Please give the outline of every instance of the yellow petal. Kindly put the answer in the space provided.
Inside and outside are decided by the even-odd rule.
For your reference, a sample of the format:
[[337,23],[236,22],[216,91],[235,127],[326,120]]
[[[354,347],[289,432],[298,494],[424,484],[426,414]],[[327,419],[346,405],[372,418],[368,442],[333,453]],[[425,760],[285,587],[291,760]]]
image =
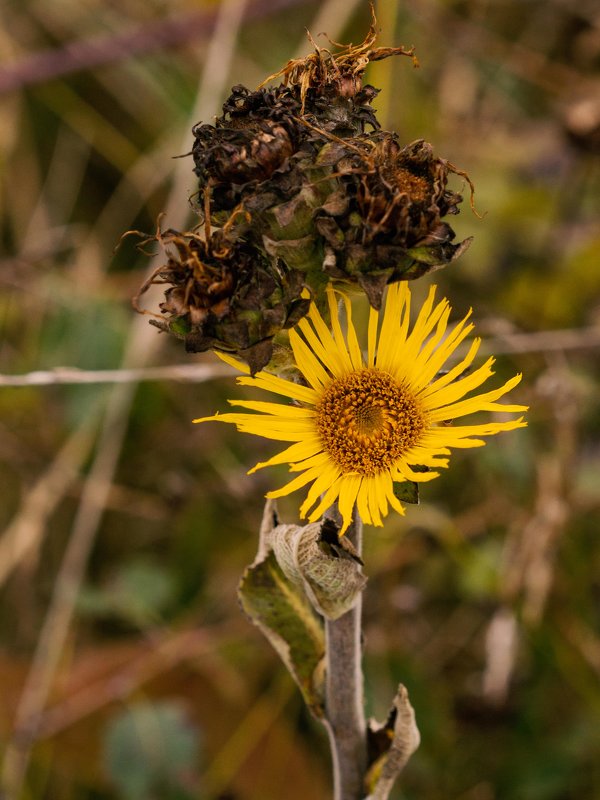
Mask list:
[[522,375],[518,374],[509,380],[499,388],[483,394],[446,406],[437,409],[430,413],[430,418],[432,422],[450,420],[481,410],[494,411],[507,411],[507,412],[527,410],[527,407],[515,405],[502,405],[494,402],[512,389],[520,382]]
[[462,397],[480,386],[494,374],[492,368],[495,361],[494,357],[489,357],[485,363],[475,371],[460,379],[430,394],[426,392],[427,402],[428,409],[435,409],[455,402]]
[[346,372],[345,364],[331,335],[323,341],[309,321],[305,318],[298,323],[298,327],[310,348],[329,372],[331,372],[334,376],[338,376]]
[[422,472],[413,471],[405,461],[401,460],[396,463],[395,470],[394,479],[401,482],[403,481],[423,482],[427,482],[439,477],[439,473],[434,471]]
[[474,437],[496,435],[497,433],[509,431],[528,426],[522,417],[516,420],[494,423],[489,423],[478,425],[456,427],[452,426],[445,426],[438,428],[432,428],[428,433],[425,441],[433,446],[441,445],[453,448],[464,448],[480,446],[486,443],[482,440],[470,438]]
[[405,344],[410,318],[410,305],[411,295],[406,282],[399,282],[388,287],[388,289],[379,338],[375,366],[385,371],[392,372],[397,360],[395,355]]
[[352,321],[352,316],[351,305],[349,299],[346,294],[339,292],[345,307],[347,326],[347,332],[346,337],[348,346],[348,350],[354,371],[364,368],[364,363],[361,350],[358,341],[355,328]]
[[241,376],[237,378],[238,385],[252,386],[261,389],[309,404],[314,405],[318,402],[319,394],[313,389],[265,372],[261,372],[252,377]]
[[320,518],[333,504],[338,499],[340,485],[340,481],[337,480],[326,489],[323,489],[323,496],[319,505],[315,507],[308,517],[310,522],[314,522]]
[[269,439],[294,442],[301,441],[314,434],[314,423],[300,420],[283,420],[277,417],[264,416],[259,414],[225,413],[211,417],[194,420],[195,422],[216,421],[235,424],[239,431],[256,435]]
[[312,468],[297,476],[292,480],[277,490],[269,491],[266,495],[267,498],[277,498],[287,495],[304,486],[308,483],[319,478],[320,472],[319,468]]
[[[441,370],[456,349],[474,328],[474,324],[466,324],[466,318],[457,324],[429,357],[424,362],[422,352],[418,357],[418,367],[416,367],[415,385],[424,389],[425,394],[432,393],[450,383],[464,371],[473,361],[481,343],[481,339],[475,339],[465,357],[446,374],[436,378],[437,373]],[[451,372],[453,376],[448,379],[447,375]]]
[[327,286],[327,297],[330,313],[332,330],[338,354],[342,358],[345,370],[348,372],[352,370],[352,365],[340,323],[335,293],[331,285]]
[[379,511],[378,488],[375,476],[366,479],[368,487],[368,502],[371,520],[372,524],[376,526],[382,526],[382,519]]
[[369,306],[368,338],[368,351],[367,364],[371,369],[375,364],[375,359],[377,344],[377,333],[379,317],[379,313],[371,306]]
[[230,366],[239,371],[243,373],[250,374],[250,369],[248,365],[244,362],[229,354],[221,351],[214,351],[216,356],[221,360]]
[[369,507],[369,491],[368,478],[364,478],[357,494],[357,511],[362,520],[367,524],[372,524],[371,515]]
[[361,484],[364,476],[356,475],[347,475],[340,480],[340,486],[338,506],[343,522],[342,528],[339,535],[341,535],[345,532],[351,523],[353,518],[353,510]]
[[[333,354],[340,369],[343,365],[343,360],[337,357],[337,346],[333,336],[318,310],[316,305],[312,304],[309,310],[308,318],[312,324],[317,335],[329,359]],[[326,365],[329,367],[329,363]]]
[[319,439],[313,438],[300,441],[293,444],[270,459],[264,462],[259,462],[250,470],[248,474],[252,474],[258,470],[266,467],[281,464],[295,462],[312,457],[320,450],[321,444]]
[[[419,376],[419,383],[428,384],[421,396],[426,396],[433,394],[454,381],[470,366],[478,352],[481,342],[481,338],[475,338],[472,343],[465,357],[443,375],[438,378],[433,380],[445,362],[446,358],[437,358],[438,352],[431,357]],[[461,337],[459,343],[470,331],[473,325],[464,328],[461,332]]]
[[329,382],[329,377],[326,371],[314,354],[296,331],[290,330],[289,337],[296,364],[308,382],[316,391],[320,393],[325,385]]
[[402,355],[401,360],[398,355],[399,350],[396,345],[394,361],[410,365],[414,360],[422,346],[425,339],[434,326],[436,321],[442,313],[448,301],[444,299],[433,308],[434,299],[437,286],[431,285],[428,296],[420,310],[412,330],[402,348]]
[[306,497],[300,509],[300,516],[305,517],[308,512],[322,493],[321,486],[323,484],[329,487],[336,485],[340,474],[340,469],[330,462],[323,470],[320,482],[316,482],[310,488]]
[[245,408],[284,419],[313,419],[315,416],[315,410],[288,404],[284,404],[271,402],[259,401],[229,400],[229,404],[236,407]]

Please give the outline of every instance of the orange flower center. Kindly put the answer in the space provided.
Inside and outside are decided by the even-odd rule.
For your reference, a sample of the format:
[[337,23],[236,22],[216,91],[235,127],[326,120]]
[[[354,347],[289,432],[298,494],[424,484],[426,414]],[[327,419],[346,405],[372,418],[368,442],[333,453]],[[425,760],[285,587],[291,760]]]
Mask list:
[[376,369],[363,369],[336,379],[330,384],[316,408],[316,423],[324,448],[343,473],[357,473],[363,475],[374,475],[389,468],[416,444],[427,425],[427,417],[419,401],[408,387],[399,383],[389,374]]

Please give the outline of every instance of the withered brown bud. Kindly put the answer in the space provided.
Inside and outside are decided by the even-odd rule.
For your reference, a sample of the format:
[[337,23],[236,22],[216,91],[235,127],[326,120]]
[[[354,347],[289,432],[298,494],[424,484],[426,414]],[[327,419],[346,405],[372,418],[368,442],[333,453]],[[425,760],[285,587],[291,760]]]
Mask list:
[[457,213],[461,195],[446,188],[450,173],[464,174],[446,161],[435,156],[431,145],[421,139],[401,148],[394,133],[378,132],[369,136],[326,145],[320,155],[319,164],[331,166],[341,176],[337,202],[322,207],[315,215],[315,226],[325,241],[324,270],[332,277],[358,282],[366,292],[372,305],[379,307],[385,285],[396,280],[417,278],[454,260],[469,246],[471,239],[454,245],[455,232],[441,217]]
[[278,332],[295,324],[307,313],[309,301],[301,296],[303,285],[302,274],[266,259],[243,242],[230,242],[221,230],[215,231],[207,242],[194,232],[181,232],[170,229],[154,237],[164,249],[167,262],[157,269],[141,289],[135,301],[153,284],[167,284],[164,301],[160,305],[162,316],[151,320],[152,324],[183,339],[188,352],[199,352],[214,349],[237,354],[246,360],[253,373],[263,368],[269,361],[272,353],[272,339]]
[[251,92],[241,85],[234,86],[230,96],[223,106],[223,115],[217,119],[215,126],[205,124],[196,126],[193,130],[195,142],[192,150],[198,176],[205,182],[210,179],[213,184],[223,183],[244,184],[248,182],[266,180],[297,148],[300,124],[294,120],[300,106],[291,96],[282,96],[282,92],[262,90]]
[[300,87],[280,85],[272,89],[262,88],[253,92],[239,85],[233,88],[215,125],[201,124],[192,129],[195,139],[192,151],[202,200],[205,192],[210,188],[212,219],[217,224],[224,224],[230,212],[257,190],[268,191],[263,182],[273,179],[276,190],[290,182],[297,185],[298,178],[288,176],[300,159],[313,158],[323,144],[323,137],[349,137],[364,132],[367,126],[377,130],[378,124],[370,104],[377,91],[369,86],[357,92],[339,93],[339,86],[328,86],[322,91],[310,90],[306,98],[304,113]]
[[448,175],[456,173],[470,182],[466,174],[433,153],[433,147],[421,139],[401,148],[396,135],[380,130],[371,103],[378,90],[363,85],[362,77],[368,62],[400,54],[414,58],[412,49],[375,47],[376,28],[374,23],[362,45],[345,47],[334,54],[315,45],[315,52],[303,59],[292,60],[272,78],[282,78],[280,85],[251,92],[240,85],[234,88],[214,126],[196,125],[193,152],[201,195],[213,225],[227,225],[233,238],[243,238],[267,259],[301,271],[317,295],[324,283],[333,278],[360,284],[374,307],[379,308],[386,283],[402,279],[413,279],[453,261],[465,250],[471,240],[454,244],[455,233],[443,217],[457,213],[462,196],[447,188]]
[[[309,302],[300,293],[308,285],[316,302],[323,300],[323,287],[332,279],[361,285],[375,309],[380,307],[385,286],[392,281],[417,278],[456,259],[469,245],[470,239],[454,244],[455,233],[444,218],[457,213],[462,197],[446,185],[452,173],[463,177],[474,192],[469,176],[435,153],[423,139],[402,147],[394,133],[381,131],[371,103],[379,91],[362,81],[368,63],[397,55],[409,56],[418,67],[413,49],[376,47],[375,15],[366,39],[359,45],[335,46],[335,52],[315,45],[313,54],[291,61],[254,91],[235,85],[215,123],[195,125],[192,154],[199,183],[199,206],[203,209],[205,237],[170,230],[156,237],[167,248],[167,261],[147,282],[167,284],[160,316],[154,324],[183,338],[189,351],[214,349],[237,353],[247,360],[253,372],[265,366],[272,354],[273,336],[294,324],[307,313]],[[279,78],[279,86],[264,85]]]

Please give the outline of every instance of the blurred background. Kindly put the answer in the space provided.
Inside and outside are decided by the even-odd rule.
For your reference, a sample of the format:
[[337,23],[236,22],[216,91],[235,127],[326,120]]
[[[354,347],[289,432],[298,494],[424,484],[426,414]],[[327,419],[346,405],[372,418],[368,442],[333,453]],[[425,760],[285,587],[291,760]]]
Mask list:
[[[304,29],[343,42],[361,42],[371,21],[367,0],[4,0],[0,30],[0,158],[2,167],[0,285],[0,747],[6,800],[324,800],[331,795],[326,735],[304,710],[298,692],[273,651],[238,608],[236,587],[244,567],[254,559],[264,494],[285,472],[245,476],[247,469],[271,451],[269,444],[218,425],[194,428],[191,419],[224,408],[226,397],[242,395],[212,355],[190,355],[132,311],[130,301],[153,264],[120,235],[132,228],[152,234],[163,211],[163,227],[194,224],[188,199],[196,189],[190,152],[193,123],[213,120],[233,83],[253,87],[292,57],[310,52]],[[375,102],[383,127],[397,131],[403,144],[421,137],[473,179],[478,219],[466,203],[453,223],[459,238],[475,235],[473,246],[458,262],[413,286],[422,295],[434,278],[460,315],[471,306],[486,351],[498,353],[498,382],[519,370],[525,377],[513,400],[530,404],[529,428],[499,437],[480,450],[455,453],[450,471],[421,490],[421,503],[380,529],[366,528],[365,670],[368,714],[384,719],[398,682],[407,684],[423,740],[401,777],[395,800],[593,800],[600,797],[600,167],[600,14],[595,0],[378,0],[379,44],[416,46],[420,70],[405,58],[371,65],[366,80],[383,90]],[[298,496],[282,506],[287,520],[296,520]]]

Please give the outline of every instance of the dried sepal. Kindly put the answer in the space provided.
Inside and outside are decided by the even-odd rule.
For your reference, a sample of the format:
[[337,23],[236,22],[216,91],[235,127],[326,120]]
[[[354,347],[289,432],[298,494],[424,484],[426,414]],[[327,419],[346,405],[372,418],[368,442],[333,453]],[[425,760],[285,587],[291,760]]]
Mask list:
[[403,47],[375,47],[378,33],[374,8],[371,3],[372,22],[364,41],[358,45],[346,45],[330,42],[338,51],[332,52],[326,48],[319,47],[308,32],[308,37],[314,48],[314,52],[305,57],[291,60],[280,70],[267,78],[261,86],[279,78],[285,86],[297,87],[299,90],[303,114],[310,94],[319,95],[328,94],[332,88],[336,95],[344,97],[353,97],[363,89],[362,80],[364,72],[371,61],[381,60],[396,55],[403,55],[411,58],[415,67],[419,65],[414,52],[414,47],[407,49]]

